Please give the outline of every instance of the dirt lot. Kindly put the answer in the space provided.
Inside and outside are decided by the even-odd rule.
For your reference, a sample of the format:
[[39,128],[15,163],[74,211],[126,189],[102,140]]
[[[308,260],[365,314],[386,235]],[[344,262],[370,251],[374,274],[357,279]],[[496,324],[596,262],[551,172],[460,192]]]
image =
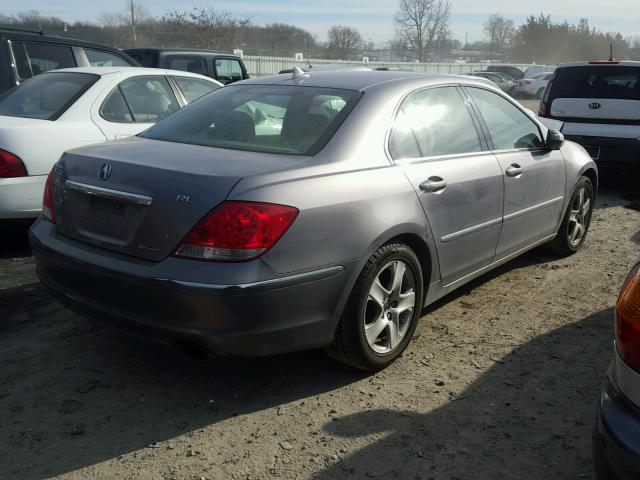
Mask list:
[[612,304],[640,243],[640,212],[628,207],[638,206],[637,178],[613,177],[602,188],[585,248],[571,258],[557,260],[536,250],[477,281],[427,310],[404,357],[380,374],[367,375],[336,364],[317,351],[263,359],[218,359],[201,363],[83,319],[62,308],[37,282],[22,227],[0,229],[0,478],[29,479],[52,477],[70,478],[257,479],[281,478],[562,479],[591,478],[590,437],[597,388],[610,360],[612,336]]

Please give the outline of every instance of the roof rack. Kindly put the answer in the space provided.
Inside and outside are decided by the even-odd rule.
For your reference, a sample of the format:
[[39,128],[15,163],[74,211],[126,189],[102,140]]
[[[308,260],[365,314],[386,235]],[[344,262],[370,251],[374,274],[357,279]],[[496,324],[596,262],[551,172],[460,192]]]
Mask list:
[[0,26],[0,30],[7,30],[26,33],[33,33],[41,35],[45,35],[43,31],[41,30],[29,29],[23,28],[19,28],[1,25]]

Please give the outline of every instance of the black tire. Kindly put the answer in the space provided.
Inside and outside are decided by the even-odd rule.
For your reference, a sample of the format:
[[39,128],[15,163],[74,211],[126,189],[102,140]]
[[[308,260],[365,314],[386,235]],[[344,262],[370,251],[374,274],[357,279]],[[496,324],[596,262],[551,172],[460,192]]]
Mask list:
[[[590,224],[595,200],[594,188],[590,179],[583,175],[578,181],[575,186],[561,225],[554,240],[548,244],[550,251],[556,255],[563,257],[569,256],[577,252],[583,244],[586,238]],[[581,190],[583,190],[588,196],[590,203],[589,211],[583,217],[584,230],[581,237],[577,243],[572,243],[570,239],[572,225],[573,223],[570,218]]]
[[544,94],[545,88],[541,88],[537,91],[536,96],[536,98],[540,100],[541,100]]
[[[368,371],[377,371],[383,369],[400,356],[413,336],[420,314],[423,303],[424,285],[422,270],[420,262],[414,251],[406,245],[401,243],[390,243],[381,247],[370,257],[362,271],[350,295],[336,330],[332,344],[325,349],[326,353],[333,358],[356,368]],[[402,340],[390,352],[382,354],[374,351],[367,341],[365,334],[365,316],[370,290],[374,281],[385,267],[394,260],[401,260],[410,269],[414,279],[415,305],[411,313],[410,322]]]

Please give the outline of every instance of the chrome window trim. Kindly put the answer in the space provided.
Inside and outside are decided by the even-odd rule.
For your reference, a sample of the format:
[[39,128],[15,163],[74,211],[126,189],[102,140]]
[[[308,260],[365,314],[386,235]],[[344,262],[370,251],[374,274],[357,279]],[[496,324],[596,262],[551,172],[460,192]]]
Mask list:
[[114,200],[145,206],[149,206],[152,204],[153,198],[145,195],[127,192],[100,187],[70,180],[65,180],[65,187],[71,190],[92,196]]

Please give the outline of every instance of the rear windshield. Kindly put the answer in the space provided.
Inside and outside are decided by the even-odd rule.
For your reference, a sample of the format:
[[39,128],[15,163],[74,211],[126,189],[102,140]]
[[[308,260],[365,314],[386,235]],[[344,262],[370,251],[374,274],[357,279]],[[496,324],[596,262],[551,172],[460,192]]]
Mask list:
[[610,99],[627,99],[640,100],[640,67],[624,66],[587,66],[583,67],[570,67],[557,69],[550,94],[550,99],[561,98]]
[[48,120],[56,120],[92,85],[98,80],[99,76],[91,74],[79,73],[51,73],[35,76],[0,96],[0,115]]
[[238,85],[217,90],[168,117],[141,135],[146,138],[182,143],[256,152],[302,155],[312,155],[318,152],[329,140],[360,97],[360,92],[348,90],[311,87],[271,85]]

